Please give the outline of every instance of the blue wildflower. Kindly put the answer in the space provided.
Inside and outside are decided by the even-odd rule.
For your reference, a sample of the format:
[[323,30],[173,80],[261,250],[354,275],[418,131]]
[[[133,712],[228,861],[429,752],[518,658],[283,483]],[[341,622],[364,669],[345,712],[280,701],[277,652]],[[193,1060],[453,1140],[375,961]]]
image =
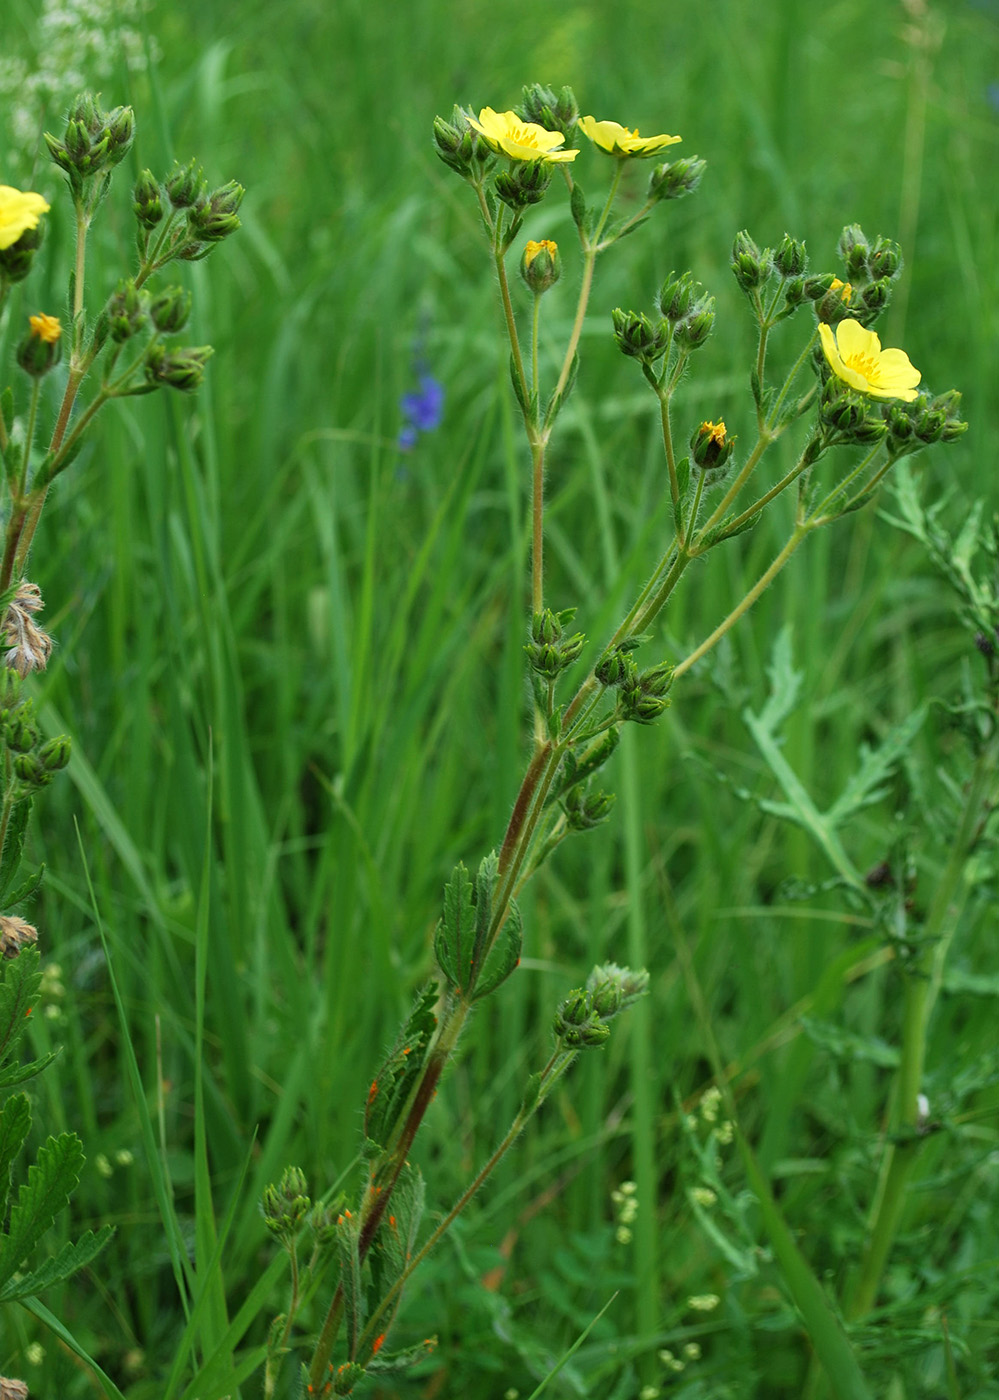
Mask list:
[[429,372],[421,372],[419,376],[420,391],[403,395],[400,401],[400,406],[403,416],[407,421],[401,429],[398,438],[398,447],[404,451],[410,450],[415,444],[420,433],[434,431],[442,421],[444,401],[444,388]]

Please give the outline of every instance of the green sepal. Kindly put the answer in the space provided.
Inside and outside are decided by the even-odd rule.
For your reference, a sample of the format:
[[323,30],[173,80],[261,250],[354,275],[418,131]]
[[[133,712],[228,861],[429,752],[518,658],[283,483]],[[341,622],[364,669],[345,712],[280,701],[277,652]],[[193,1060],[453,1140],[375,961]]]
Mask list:
[[435,1009],[438,998],[437,986],[431,983],[419,993],[413,1009],[401,1030],[392,1051],[379,1070],[370,1088],[366,1107],[364,1129],[366,1137],[383,1148],[388,1146],[397,1123],[407,1103],[411,1089],[422,1071],[426,1050],[437,1024]]
[[24,946],[15,958],[7,960],[0,967],[0,1066],[10,1059],[14,1054],[27,1027],[27,1016],[36,997],[41,980],[40,955],[37,948]]
[[5,907],[9,903],[7,896],[17,874],[20,863],[24,840],[33,798],[28,794],[13,806],[8,824],[6,837],[0,857],[0,907]]
[[486,958],[482,971],[475,984],[471,1000],[476,1001],[488,995],[506,980],[519,964],[522,949],[523,935],[522,917],[516,903],[511,900],[509,915],[496,937],[492,947]]
[[467,987],[474,954],[476,931],[475,901],[472,884],[463,863],[458,862],[444,890],[443,915],[435,930],[434,947],[437,963],[449,985],[459,990]]
[[64,1282],[80,1269],[88,1265],[113,1237],[116,1229],[110,1225],[103,1225],[97,1232],[87,1231],[76,1241],[67,1242],[56,1255],[49,1258],[37,1269],[10,1280],[0,1289],[0,1302],[7,1302],[35,1295],[56,1284]]
[[0,1296],[3,1296],[3,1287],[19,1269],[68,1202],[79,1181],[84,1161],[82,1143],[75,1134],[65,1133],[56,1138],[50,1136],[39,1149],[35,1163],[29,1167],[26,1181],[20,1188],[11,1209],[6,1233],[0,1236]]

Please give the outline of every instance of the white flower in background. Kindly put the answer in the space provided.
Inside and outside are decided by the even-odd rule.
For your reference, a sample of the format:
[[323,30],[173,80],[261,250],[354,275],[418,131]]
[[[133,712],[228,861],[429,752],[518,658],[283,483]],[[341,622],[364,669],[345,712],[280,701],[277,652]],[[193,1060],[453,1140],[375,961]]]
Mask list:
[[151,6],[153,0],[42,0],[33,32],[29,34],[24,54],[10,54],[6,35],[4,56],[0,58],[0,144],[9,170],[11,153],[21,151],[28,168],[34,159],[35,147],[43,130],[58,125],[67,106],[83,88],[99,88],[123,60],[133,71],[141,71],[146,65],[146,50],[141,29],[141,17]]

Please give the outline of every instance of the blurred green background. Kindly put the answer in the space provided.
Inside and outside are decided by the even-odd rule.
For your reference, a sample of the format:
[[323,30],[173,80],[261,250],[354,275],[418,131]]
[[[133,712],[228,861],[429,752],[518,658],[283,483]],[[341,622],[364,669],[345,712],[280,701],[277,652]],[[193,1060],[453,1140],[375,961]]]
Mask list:
[[[232,1314],[271,1258],[256,1202],[288,1161],[305,1169],[315,1195],[352,1178],[366,1085],[423,978],[442,886],[456,860],[473,863],[501,837],[525,757],[522,634],[528,599],[527,456],[518,437],[491,271],[470,192],[432,154],[430,122],[453,105],[511,107],[528,81],[573,85],[583,111],[681,137],[709,166],[697,195],[666,206],[599,265],[577,385],[550,457],[549,600],[598,641],[658,554],[668,523],[655,402],[609,335],[613,306],[647,310],[666,273],[691,267],[718,301],[716,332],[683,391],[684,434],[705,417],[752,441],[750,317],[727,267],[733,234],[805,238],[815,271],[831,270],[844,223],[900,240],[908,263],[881,338],[905,348],[933,392],[960,387],[970,428],[959,444],[916,460],[925,489],[959,521],[975,496],[997,507],[999,4],[713,0],[514,9],[439,0],[287,0],[282,6],[158,0],[140,18],[108,4],[86,81],[137,110],[138,136],[93,238],[92,307],[129,267],[131,178],[197,156],[212,184],[236,177],[247,187],[241,233],[189,276],[196,298],[194,340],[217,348],[197,400],[140,399],[109,415],[50,503],[31,560],[59,651],[38,689],[47,728],[74,735],[71,773],[39,802],[31,854],[49,869],[36,920],[60,970],[33,1034],[67,1049],[36,1089],[36,1133],[79,1131],[90,1161],[74,1207],[76,1223],[116,1222],[116,1241],[85,1279],[44,1299],[131,1399],[159,1397],[183,1323],[87,883],[108,934],[150,1113],[182,1226],[193,1237],[194,948],[199,911],[208,918],[207,1127],[217,1214],[237,1203],[222,1268]],[[525,1077],[544,1060],[553,1005],[600,958],[649,965],[654,995],[548,1106],[416,1285],[393,1341],[439,1336],[438,1351],[381,1396],[527,1396],[613,1295],[609,1309],[547,1395],[798,1398],[809,1359],[733,1157],[720,1167],[730,1196],[705,1226],[686,1194],[708,1169],[681,1124],[711,1075],[694,986],[735,1080],[744,1121],[817,1274],[832,1287],[860,1248],[891,1064],[869,1047],[897,1042],[897,975],[872,953],[804,834],[762,814],[714,776],[764,797],[775,792],[738,712],[763,705],[773,642],[787,624],[806,683],[783,753],[822,806],[841,791],[863,742],[874,742],[928,694],[953,695],[975,658],[919,548],[868,509],[805,548],[717,659],[686,677],[665,722],[627,742],[610,777],[620,797],[610,826],[567,847],[528,892],[523,969],[475,1021],[417,1147],[432,1214],[445,1210],[514,1116]],[[943,1309],[957,1340],[964,1396],[997,1396],[995,1091],[983,1068],[972,1137],[933,1141],[877,1322],[856,1338],[877,1395],[944,1394]],[[677,658],[708,633],[776,552],[783,516],[691,576],[655,645]],[[42,1326],[7,1309],[0,1365],[49,1396],[100,1393]],[[947,1085],[994,1052],[995,995],[941,1004],[928,1070]],[[848,835],[852,859],[873,867],[904,826],[930,888],[935,867],[910,773]],[[38,267],[2,334],[16,340],[16,315],[63,307],[71,222],[63,202]],[[553,355],[573,311],[572,221],[556,193],[528,219],[525,235],[559,239],[567,265],[544,331]],[[443,424],[401,453],[399,395],[414,388],[419,356],[446,390]],[[7,0],[4,42],[36,72],[45,62],[37,4]],[[0,159],[56,202],[56,171],[14,147],[10,124],[23,82],[0,113]],[[954,951],[968,973],[995,971],[994,916],[979,908]],[[845,970],[823,1010],[856,1040],[808,1038],[800,1020],[833,965]],[[959,772],[960,742],[941,725],[923,731],[919,772]],[[636,1181],[639,1219],[622,1243],[613,1190]],[[588,193],[607,178],[595,151],[576,162]],[[777,362],[801,348],[794,321],[775,340]],[[127,63],[112,39],[122,25],[140,36]],[[72,90],[54,98],[42,124],[56,131]],[[811,900],[787,898],[789,879],[816,886]],[[250,1339],[285,1305],[280,1286]],[[703,1293],[721,1299],[710,1314],[686,1306]]]

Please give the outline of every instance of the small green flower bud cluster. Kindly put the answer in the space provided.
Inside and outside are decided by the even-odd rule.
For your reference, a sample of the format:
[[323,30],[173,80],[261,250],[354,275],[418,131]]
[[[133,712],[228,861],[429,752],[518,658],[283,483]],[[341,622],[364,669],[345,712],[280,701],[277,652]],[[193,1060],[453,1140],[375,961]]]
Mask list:
[[603,685],[609,688],[616,688],[632,682],[638,675],[637,665],[630,654],[641,645],[643,638],[636,636],[628,636],[601,657],[595,668],[596,679]]
[[688,271],[678,276],[672,271],[658,292],[657,303],[662,315],[673,329],[676,343],[681,349],[692,350],[702,346],[712,331],[715,319],[715,299],[705,293],[703,286]]
[[310,1210],[311,1202],[307,1194],[307,1183],[303,1172],[298,1167],[286,1167],[279,1183],[268,1185],[262,1195],[261,1206],[265,1225],[269,1232],[286,1244],[293,1241]]
[[612,313],[615,339],[623,354],[639,359],[644,364],[650,366],[663,356],[669,347],[669,327],[665,321],[653,322],[642,313],[624,311],[617,307]]
[[648,192],[648,199],[657,201],[681,198],[692,192],[698,187],[706,167],[706,162],[695,156],[675,160],[655,167],[650,177]]
[[565,1049],[578,1050],[602,1046],[610,1036],[610,1028],[605,1019],[594,1006],[592,993],[580,987],[569,993],[557,1009],[553,1023],[553,1030],[556,1038]]
[[35,715],[34,704],[30,698],[22,698],[20,678],[13,670],[3,669],[0,673],[0,741],[8,754],[15,781],[11,794],[15,802],[51,782],[56,773],[67,766],[71,755],[71,742],[68,736],[60,735],[44,741]]
[[164,217],[164,209],[162,191],[159,183],[151,170],[143,169],[133,189],[133,211],[140,226],[144,229],[149,230],[157,226]]
[[139,249],[144,255],[150,233],[161,223],[169,210],[171,220],[177,215],[187,215],[183,225],[171,226],[157,267],[175,257],[191,261],[203,259],[216,245],[241,227],[238,212],[245,194],[244,188],[234,180],[210,191],[199,164],[193,159],[183,166],[175,162],[173,170],[161,183],[149,169],[142,170],[133,190],[133,209],[139,228]]
[[744,229],[737,234],[733,244],[731,268],[739,285],[746,292],[755,291],[767,282],[774,271],[773,254],[770,249],[762,250]]
[[492,153],[471,126],[465,113],[460,107],[455,106],[450,121],[438,116],[434,117],[433,130],[434,147],[439,158],[451,169],[466,179],[472,179],[492,158]]
[[155,342],[147,353],[145,360],[145,373],[147,384],[152,387],[166,386],[182,392],[190,393],[198,389],[203,381],[205,365],[214,352],[212,346],[187,347],[171,352]]
[[524,86],[522,105],[514,110],[524,121],[539,125],[547,130],[560,132],[567,147],[573,146],[575,128],[579,115],[579,108],[572,89],[565,85],[557,92],[541,83]]
[[957,390],[952,390],[944,394],[933,397],[922,393],[910,402],[893,401],[886,406],[888,449],[892,457],[900,457],[919,450],[924,446],[940,442],[953,442],[967,430],[968,423],[960,418],[961,395]]
[[575,615],[575,609],[569,609],[556,613],[547,608],[534,615],[531,632],[531,640],[525,647],[530,667],[540,676],[553,679],[577,660],[586,641],[585,635],[577,632],[569,636],[565,636],[565,629]]
[[870,326],[889,304],[894,284],[902,270],[903,262],[899,245],[892,240],[879,236],[872,243],[857,223],[844,227],[839,242],[838,251],[845,268],[850,291],[848,315],[866,327]]
[[132,107],[116,107],[109,111],[104,111],[93,94],[85,93],[77,98],[69,114],[64,135],[61,141],[46,132],[44,138],[51,158],[67,175],[75,196],[81,196],[87,183],[99,175],[110,170],[123,160],[132,144],[135,126]]
[[140,290],[132,279],[120,281],[116,290],[109,299],[106,310],[108,331],[112,340],[117,344],[122,344],[141,332],[147,323],[148,317],[147,310],[149,298],[148,293]]
[[512,210],[519,211],[539,202],[544,198],[552,179],[552,167],[549,161],[517,161],[510,170],[502,170],[497,173],[494,184],[497,197]]
[[832,375],[824,384],[819,406],[819,418],[831,435],[831,441],[872,446],[886,436],[888,428],[878,406],[869,398],[852,389]]
[[644,724],[652,724],[672,705],[669,695],[675,667],[667,663],[661,663],[642,672],[633,674],[621,685],[617,705],[618,718]]
[[594,966],[588,978],[585,988],[572,991],[559,1008],[554,1023],[555,1034],[567,1048],[586,1048],[603,1044],[609,1036],[609,1023],[648,992],[649,974],[644,969],[637,972],[613,963]]
[[570,830],[582,832],[593,829],[607,820],[616,800],[615,794],[606,792],[584,793],[580,786],[574,786],[568,792],[562,802],[562,807]]

